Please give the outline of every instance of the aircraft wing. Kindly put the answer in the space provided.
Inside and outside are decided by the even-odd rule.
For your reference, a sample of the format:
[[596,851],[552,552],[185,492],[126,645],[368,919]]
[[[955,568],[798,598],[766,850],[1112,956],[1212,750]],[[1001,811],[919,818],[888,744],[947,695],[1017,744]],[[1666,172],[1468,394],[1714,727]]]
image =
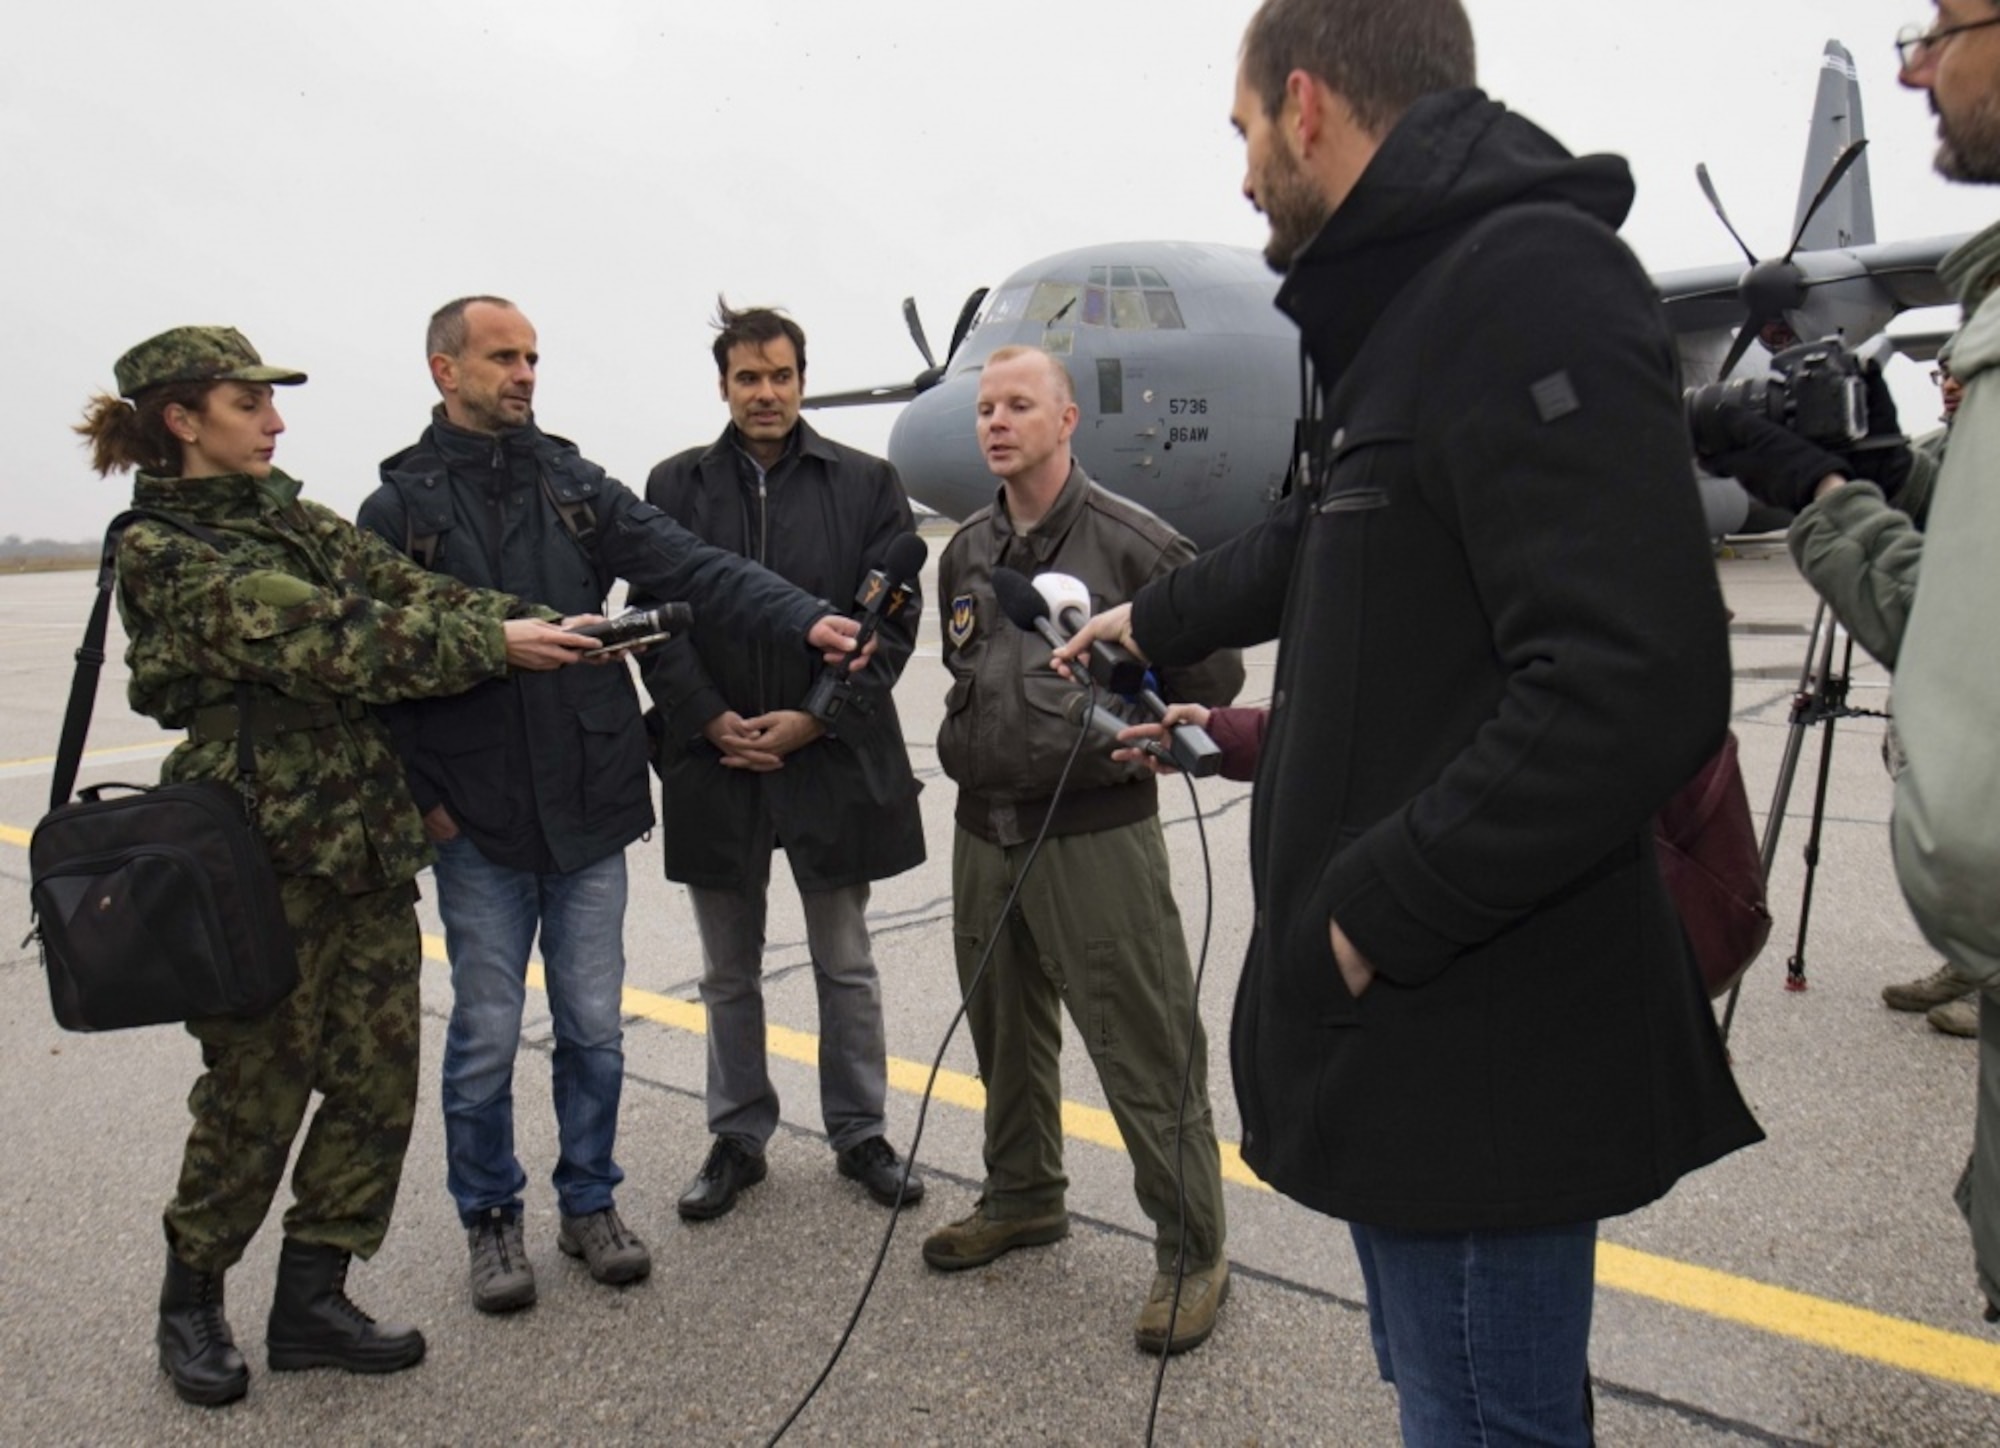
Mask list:
[[1950,251],[1971,238],[1966,234],[1878,243],[1849,249],[1848,253],[1865,273],[1895,301],[1899,309],[1946,305],[1957,301],[1937,274],[1937,266]]
[[1660,293],[1671,329],[1676,333],[1732,329],[1743,321],[1746,312],[1738,290],[1744,268],[1733,262],[1655,274],[1653,280]]
[[1954,332],[1946,330],[1933,330],[1922,332],[1898,333],[1888,334],[1890,342],[1898,352],[1918,362],[1928,362],[1934,359],[1945,342],[1953,336]]
[[[1835,251],[1804,252],[1799,259],[1802,284],[1807,290],[1848,283],[1863,283],[1873,302],[1896,311],[1949,304],[1955,300],[1935,271],[1940,261],[1970,235],[1962,234],[1860,245]],[[1654,274],[1671,329],[1677,334],[1730,330],[1742,324],[1748,312],[1739,290],[1745,272],[1733,262]]]

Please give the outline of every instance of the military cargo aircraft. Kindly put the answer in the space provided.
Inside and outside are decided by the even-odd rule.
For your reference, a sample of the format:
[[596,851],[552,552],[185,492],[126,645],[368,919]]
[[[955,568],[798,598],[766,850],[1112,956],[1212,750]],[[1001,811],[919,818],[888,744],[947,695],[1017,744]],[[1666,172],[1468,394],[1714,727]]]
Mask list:
[[[1025,266],[993,291],[975,290],[961,309],[942,364],[934,359],[913,300],[904,301],[905,318],[926,367],[909,382],[808,397],[808,408],[905,402],[887,447],[914,499],[950,517],[963,517],[992,500],[995,486],[974,439],[974,405],[983,361],[1003,344],[1037,345],[1065,360],[1077,388],[1081,416],[1073,446],[1084,467],[1105,485],[1154,511],[1205,549],[1233,536],[1264,516],[1285,480],[1300,392],[1297,330],[1271,305],[1278,281],[1253,249],[1190,242],[1142,241],[1081,247]],[[1757,348],[1756,372],[1767,355],[1799,340],[1835,337],[1860,345],[1905,310],[1949,301],[1934,266],[1962,236],[1876,242],[1860,93],[1852,56],[1837,40],[1824,47],[1792,241],[1780,258],[1761,259],[1735,234],[1704,166],[1696,168],[1700,185],[1747,261],[1655,275],[1690,386],[1729,376]],[[1740,529],[1749,504],[1739,487],[1725,480],[1702,479],[1704,509],[1714,536]],[[1925,356],[1935,338],[1905,348]]]

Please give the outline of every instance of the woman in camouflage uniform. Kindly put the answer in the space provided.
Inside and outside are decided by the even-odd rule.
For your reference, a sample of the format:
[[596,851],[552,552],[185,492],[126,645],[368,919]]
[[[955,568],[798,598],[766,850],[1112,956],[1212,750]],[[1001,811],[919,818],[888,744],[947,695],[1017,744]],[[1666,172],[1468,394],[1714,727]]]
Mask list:
[[209,540],[149,518],[131,523],[118,550],[119,588],[133,708],[189,735],[164,761],[162,780],[237,779],[238,698],[247,697],[255,758],[254,817],[276,868],[299,955],[299,984],[288,999],[261,1017],[190,1021],[206,1068],[188,1097],[193,1120],[176,1193],[164,1213],[168,1256],[158,1332],[160,1362],[182,1399],[214,1406],[243,1396],[249,1375],[224,1315],[223,1279],[266,1217],[313,1092],[323,1098],[294,1169],[266,1350],[273,1371],[329,1365],[362,1372],[391,1372],[420,1362],[426,1345],[416,1328],[372,1321],[343,1291],[350,1256],[372,1256],[388,1226],[413,1117],[418,1053],[420,949],[413,880],[429,852],[390,739],[365,706],[461,691],[510,667],[557,668],[592,646],[508,598],[423,570],[314,502],[270,462],[282,427],[272,388],[305,382],[303,373],[268,366],[233,328],[180,327],[135,346],[115,366],[120,398],[99,394],[80,425],[99,473],[138,469],[132,505],[194,522]]

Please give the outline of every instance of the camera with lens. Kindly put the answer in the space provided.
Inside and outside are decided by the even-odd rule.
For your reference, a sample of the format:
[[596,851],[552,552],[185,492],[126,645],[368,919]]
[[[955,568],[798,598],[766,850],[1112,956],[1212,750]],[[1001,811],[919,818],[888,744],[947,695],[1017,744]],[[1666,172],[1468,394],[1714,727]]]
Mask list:
[[1836,451],[1850,447],[1868,434],[1869,424],[1863,359],[1844,348],[1835,337],[1783,349],[1771,358],[1772,375],[1710,384],[1685,391],[1684,404],[1689,430],[1698,452],[1708,454],[1724,451],[1732,444],[1720,411],[1730,405],[1741,407],[1817,444]]

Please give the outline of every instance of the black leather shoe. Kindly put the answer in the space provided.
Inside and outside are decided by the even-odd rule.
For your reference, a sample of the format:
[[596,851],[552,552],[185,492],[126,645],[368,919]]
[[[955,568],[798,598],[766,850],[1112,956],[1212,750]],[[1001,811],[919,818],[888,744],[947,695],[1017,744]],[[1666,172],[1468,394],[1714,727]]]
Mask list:
[[752,1152],[732,1137],[717,1137],[706,1160],[689,1188],[677,1201],[679,1216],[687,1220],[708,1220],[722,1216],[732,1209],[740,1192],[764,1180],[768,1170],[762,1154]]
[[250,1376],[224,1314],[223,1272],[201,1272],[182,1262],[169,1250],[160,1303],[160,1318],[156,1335],[161,1369],[169,1375],[176,1393],[186,1402],[206,1406],[219,1406],[245,1397]]
[[903,1207],[913,1206],[923,1199],[926,1185],[911,1167],[907,1183],[903,1182],[904,1165],[895,1150],[884,1137],[872,1137],[837,1153],[837,1166],[840,1174],[861,1183],[876,1202],[886,1207],[896,1207],[899,1197]]
[[276,1372],[329,1366],[360,1373],[387,1373],[413,1366],[423,1359],[427,1345],[418,1329],[401,1324],[377,1323],[346,1296],[344,1286],[351,1254],[335,1247],[299,1242],[288,1238],[282,1244],[277,1282],[267,1332],[268,1364]]

